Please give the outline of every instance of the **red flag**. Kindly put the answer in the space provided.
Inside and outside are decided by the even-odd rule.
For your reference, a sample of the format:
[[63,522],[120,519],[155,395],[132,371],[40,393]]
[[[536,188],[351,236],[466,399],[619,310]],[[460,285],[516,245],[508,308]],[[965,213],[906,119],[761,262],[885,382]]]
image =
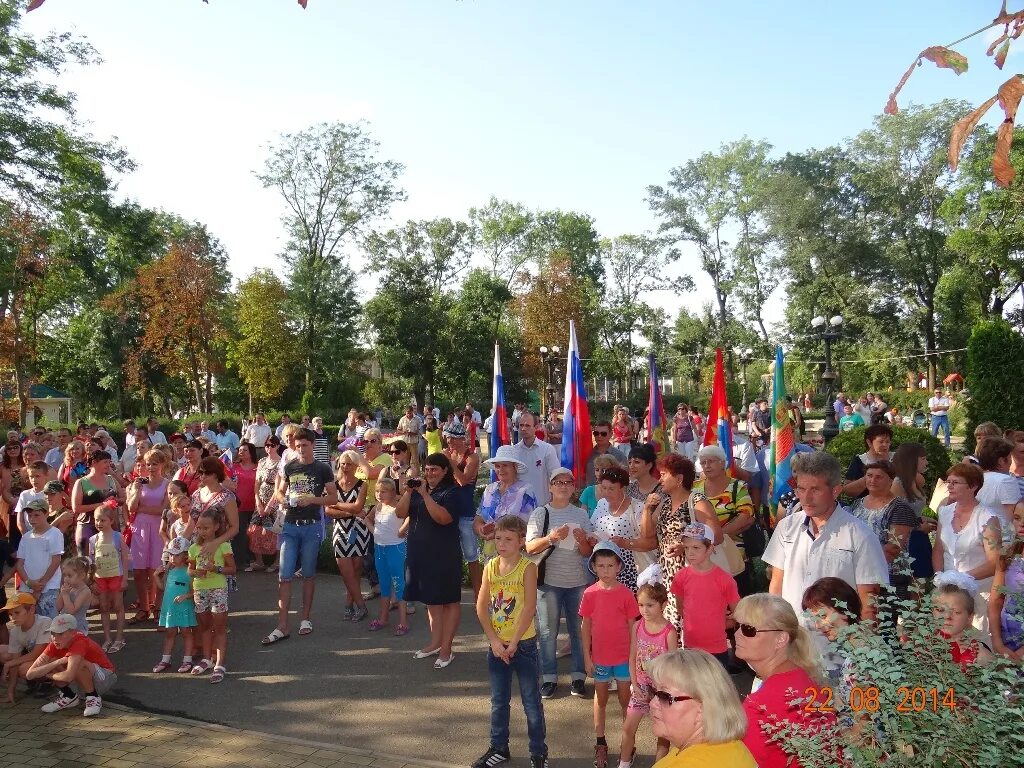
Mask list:
[[26,12],[30,12],[36,10],[44,4],[45,0],[32,0],[27,7]]
[[727,469],[731,476],[733,463],[732,448],[732,431],[726,389],[722,350],[719,347],[716,351],[716,360],[711,398],[708,412],[703,445],[719,445],[725,453]]

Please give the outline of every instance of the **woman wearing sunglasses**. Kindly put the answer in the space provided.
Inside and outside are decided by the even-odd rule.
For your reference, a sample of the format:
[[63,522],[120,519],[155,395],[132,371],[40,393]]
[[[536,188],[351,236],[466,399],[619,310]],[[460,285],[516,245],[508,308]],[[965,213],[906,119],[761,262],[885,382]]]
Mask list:
[[669,740],[674,750],[655,764],[655,768],[689,768],[699,766],[719,768],[758,768],[743,739],[748,730],[748,718],[734,685],[723,667],[714,657],[702,650],[687,649],[671,651],[653,659],[647,670],[655,685],[650,710],[654,736]]
[[[788,601],[779,596],[762,593],[744,597],[736,606],[733,617],[737,623],[736,642],[736,656],[746,662],[763,682],[759,688],[743,701],[748,721],[744,742],[760,768],[786,768],[795,764],[789,754],[762,729],[763,724],[805,723],[812,727],[834,729],[836,715],[826,712],[808,713],[801,704],[794,704],[794,699],[805,696],[808,689],[821,690],[826,683],[811,636],[799,623],[795,611]],[[798,697],[793,696],[792,691],[798,691]]]

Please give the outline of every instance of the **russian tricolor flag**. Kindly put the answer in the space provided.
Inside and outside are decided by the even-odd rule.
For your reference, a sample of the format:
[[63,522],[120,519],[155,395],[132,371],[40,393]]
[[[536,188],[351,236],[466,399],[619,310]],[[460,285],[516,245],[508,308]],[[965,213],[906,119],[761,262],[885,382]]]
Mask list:
[[733,464],[731,419],[728,405],[724,370],[722,349],[717,347],[712,393],[708,411],[707,422],[703,445],[717,444],[722,448],[725,454],[727,471],[732,474]]
[[581,361],[579,353],[574,321],[570,320],[570,333],[564,401],[564,415],[561,450],[561,466],[572,471],[578,487],[582,487],[586,480],[586,466],[593,448],[593,440]]
[[[511,437],[509,431],[507,410],[505,400],[503,380],[500,358],[499,344],[495,343],[494,369],[492,395],[493,409],[491,424],[491,429],[489,433],[489,449],[490,459],[495,457],[498,447],[511,444]],[[496,474],[492,468],[492,483],[496,478]]]

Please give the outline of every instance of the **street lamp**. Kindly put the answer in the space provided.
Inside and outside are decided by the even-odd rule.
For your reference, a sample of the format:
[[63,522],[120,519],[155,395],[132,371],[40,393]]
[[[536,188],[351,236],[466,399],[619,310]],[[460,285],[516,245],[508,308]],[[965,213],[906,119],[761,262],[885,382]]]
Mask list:
[[829,443],[839,432],[837,417],[834,405],[832,392],[834,383],[838,378],[831,366],[832,343],[840,338],[843,319],[839,314],[826,320],[825,316],[818,316],[812,319],[811,324],[815,331],[824,340],[825,362],[821,377],[821,389],[825,396],[825,421],[822,432],[825,444]]
[[747,366],[753,361],[753,350],[749,348],[733,350],[738,357],[741,367],[740,381],[741,387],[741,397],[740,412],[743,413],[747,407],[747,379],[746,374]]
[[556,371],[559,360],[560,348],[556,344],[549,349],[546,345],[539,348],[542,363],[547,367],[546,388],[546,408],[549,414],[555,403],[555,393]]

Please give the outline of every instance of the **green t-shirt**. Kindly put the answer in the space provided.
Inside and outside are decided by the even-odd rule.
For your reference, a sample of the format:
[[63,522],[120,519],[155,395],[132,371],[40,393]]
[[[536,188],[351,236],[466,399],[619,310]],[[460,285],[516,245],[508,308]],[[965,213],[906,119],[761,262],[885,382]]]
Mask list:
[[[215,567],[225,565],[224,556],[232,554],[230,542],[222,542],[215,554],[212,568],[206,559],[200,556],[201,547],[198,543],[191,545],[188,551],[189,559],[195,561],[197,569],[208,568],[212,571]],[[207,590],[227,587],[227,580],[225,575],[212,572],[202,578],[193,578],[193,590]]]
[[850,431],[856,427],[865,425],[863,418],[858,414],[854,413],[849,415],[843,415],[839,421],[839,427],[840,431]]

